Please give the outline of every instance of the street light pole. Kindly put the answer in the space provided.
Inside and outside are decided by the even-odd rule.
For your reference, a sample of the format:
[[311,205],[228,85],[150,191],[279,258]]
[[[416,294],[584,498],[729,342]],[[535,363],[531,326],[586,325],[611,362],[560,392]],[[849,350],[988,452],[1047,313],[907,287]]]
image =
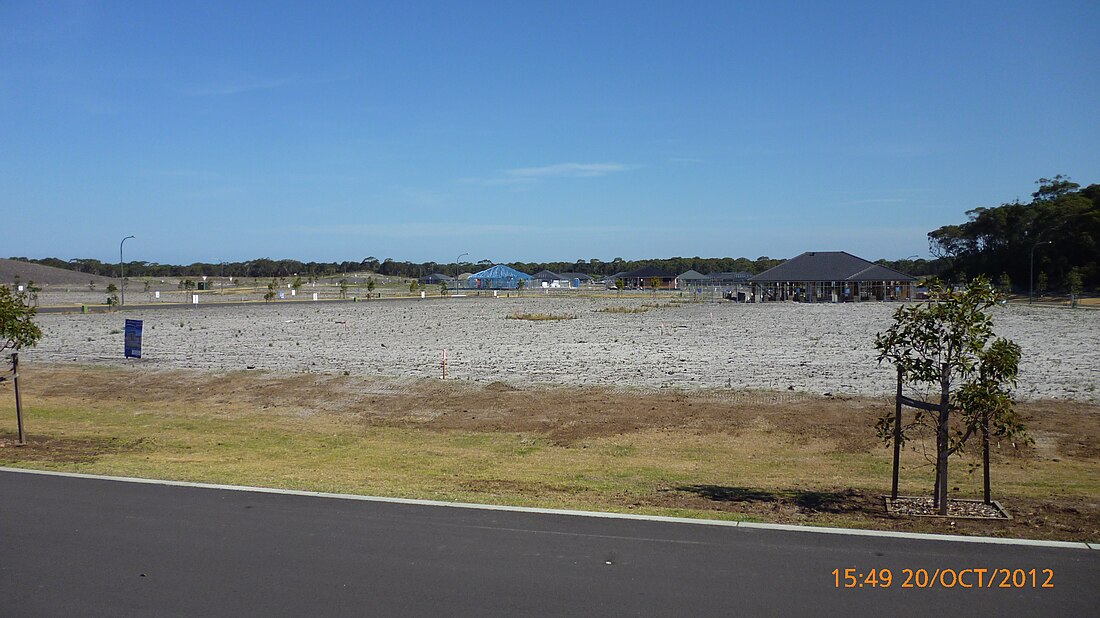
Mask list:
[[462,257],[470,255],[468,253],[463,253],[456,257],[456,265],[455,288],[456,295],[458,291],[458,277],[460,274],[460,262]]
[[125,240],[136,237],[131,235],[122,239],[120,243],[120,291],[121,295],[120,306],[124,306],[125,302],[125,290],[124,292],[125,284],[124,270],[123,251],[123,247]]
[[1034,286],[1034,253],[1036,248],[1041,245],[1052,244],[1053,241],[1043,241],[1041,242],[1036,242],[1032,247],[1030,252],[1029,269],[1029,304],[1033,304]]

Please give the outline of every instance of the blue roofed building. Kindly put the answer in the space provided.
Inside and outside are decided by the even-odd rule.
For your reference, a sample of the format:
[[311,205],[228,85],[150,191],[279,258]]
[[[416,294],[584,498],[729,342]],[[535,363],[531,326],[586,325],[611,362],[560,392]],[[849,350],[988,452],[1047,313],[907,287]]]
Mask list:
[[467,280],[467,286],[472,289],[515,289],[519,287],[519,281],[524,281],[524,287],[530,287],[533,277],[527,274],[504,265],[498,264],[482,271],[471,274]]

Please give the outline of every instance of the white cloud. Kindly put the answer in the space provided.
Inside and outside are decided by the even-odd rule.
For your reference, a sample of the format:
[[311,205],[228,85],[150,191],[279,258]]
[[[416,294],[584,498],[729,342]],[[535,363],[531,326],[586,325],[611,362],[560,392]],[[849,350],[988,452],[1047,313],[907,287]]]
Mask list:
[[458,179],[460,183],[471,184],[487,186],[497,186],[524,185],[536,182],[536,178],[524,177],[494,178],[487,178],[466,177]]
[[517,168],[505,171],[509,177],[524,178],[572,177],[595,177],[604,176],[611,173],[626,171],[631,167],[620,163],[574,163],[570,162],[538,167]]
[[189,96],[222,96],[239,94],[252,91],[273,89],[293,85],[298,81],[292,78],[283,78],[283,79],[244,81],[229,83],[214,84],[186,89],[184,93]]

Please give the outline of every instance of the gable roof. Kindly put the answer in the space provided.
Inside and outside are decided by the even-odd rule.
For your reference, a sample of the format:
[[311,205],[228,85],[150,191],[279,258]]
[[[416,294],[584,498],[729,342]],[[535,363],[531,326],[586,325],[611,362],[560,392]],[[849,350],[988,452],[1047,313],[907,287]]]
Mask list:
[[720,281],[749,281],[752,277],[751,273],[740,271],[735,271],[731,272],[710,273],[706,279]]
[[886,267],[876,264],[843,251],[828,251],[826,252],[806,252],[751,278],[751,282],[793,282],[816,281],[917,281],[914,277]]
[[498,264],[486,269],[470,275],[471,278],[486,280],[518,280],[520,279],[529,280],[533,278],[529,275],[502,264]]
[[563,279],[579,279],[585,281],[592,280],[591,276],[584,273],[572,272],[562,272],[564,273],[559,273]]
[[542,270],[532,276],[534,279],[543,280],[561,280],[565,278],[561,275],[548,270]]
[[702,280],[708,278],[708,277],[690,268],[689,270],[679,275],[676,279],[683,281],[687,281]]
[[639,278],[655,278],[670,279],[675,278],[675,276],[655,266],[647,266],[636,270],[618,274],[616,278],[634,279]]

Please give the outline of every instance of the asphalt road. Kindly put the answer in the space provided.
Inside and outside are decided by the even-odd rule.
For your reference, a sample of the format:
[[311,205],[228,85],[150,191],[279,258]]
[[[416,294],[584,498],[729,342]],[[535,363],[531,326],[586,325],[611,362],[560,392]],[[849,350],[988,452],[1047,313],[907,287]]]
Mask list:
[[[935,541],[441,507],[145,484],[0,472],[0,616],[116,616],[543,615],[870,615],[1093,616],[1100,605],[1100,550]],[[963,574],[967,589],[945,576],[932,588],[904,587],[905,571],[927,570],[1024,569],[1024,588],[1001,588],[1001,575],[993,588],[977,587],[978,572]],[[871,569],[891,569],[891,587],[837,588],[834,568],[865,574]],[[1041,588],[1051,570],[1053,588]],[[1032,586],[1031,570],[1036,568],[1038,588]]]

